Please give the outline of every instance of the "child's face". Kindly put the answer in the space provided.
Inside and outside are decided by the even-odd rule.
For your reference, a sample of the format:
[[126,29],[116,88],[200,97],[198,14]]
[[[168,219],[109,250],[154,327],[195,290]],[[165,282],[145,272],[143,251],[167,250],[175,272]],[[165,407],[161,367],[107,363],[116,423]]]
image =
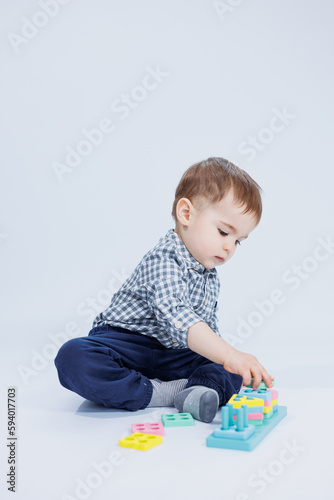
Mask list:
[[224,264],[233,256],[238,244],[248,237],[249,233],[258,225],[252,213],[242,214],[245,206],[238,207],[234,204],[233,193],[231,190],[224,198],[217,203],[209,206],[200,210],[196,209],[189,200],[185,199],[179,201],[177,214],[179,223],[176,231],[188,250],[194,258],[208,269]]

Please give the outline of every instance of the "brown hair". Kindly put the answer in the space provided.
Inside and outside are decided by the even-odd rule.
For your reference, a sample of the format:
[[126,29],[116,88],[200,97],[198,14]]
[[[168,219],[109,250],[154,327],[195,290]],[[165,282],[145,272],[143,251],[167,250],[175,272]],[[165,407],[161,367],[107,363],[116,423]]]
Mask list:
[[245,209],[243,213],[253,212],[258,224],[262,215],[261,187],[252,179],[248,173],[227,160],[219,157],[211,157],[206,160],[194,164],[185,171],[176,189],[172,212],[173,217],[176,221],[176,208],[178,201],[182,198],[188,198],[193,204],[197,201],[201,207],[202,202],[212,204],[219,202],[228,193],[231,188],[233,189],[235,202],[239,205],[245,205]]

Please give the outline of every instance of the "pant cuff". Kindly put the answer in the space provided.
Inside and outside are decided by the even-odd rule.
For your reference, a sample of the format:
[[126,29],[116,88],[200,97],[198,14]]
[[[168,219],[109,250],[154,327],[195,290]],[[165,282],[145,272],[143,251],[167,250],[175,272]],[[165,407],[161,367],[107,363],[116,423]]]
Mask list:
[[147,392],[143,405],[138,409],[144,409],[147,407],[151,400],[153,392],[153,386],[149,379],[147,379],[147,380],[144,384],[147,388]]

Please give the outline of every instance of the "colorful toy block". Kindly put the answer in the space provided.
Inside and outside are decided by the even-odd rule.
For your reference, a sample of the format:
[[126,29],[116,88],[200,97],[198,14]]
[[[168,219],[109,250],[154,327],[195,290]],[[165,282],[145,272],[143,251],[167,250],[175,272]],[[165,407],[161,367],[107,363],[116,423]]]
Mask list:
[[[255,426],[251,424],[247,424],[254,429],[246,439],[240,439],[238,428],[243,430],[247,429],[246,418],[245,413],[240,409],[238,409],[237,420],[236,425],[231,425],[231,420],[233,423],[232,405],[226,405],[222,410],[222,428],[218,428],[212,434],[208,436],[206,444],[210,447],[248,451],[252,451],[265,437],[285,416],[287,413],[287,408],[283,406],[279,406],[276,412],[272,414],[272,418],[264,419],[262,425]],[[228,437],[224,436],[223,438],[219,431],[222,431],[222,429],[226,430],[232,430]],[[225,428],[227,424],[225,423],[228,422],[228,428],[226,429]]]
[[166,427],[187,426],[193,426],[194,424],[194,420],[191,414],[189,413],[177,413],[173,414],[162,414],[161,417],[162,422],[165,428]]
[[261,389],[262,390],[243,389],[239,392],[239,396],[246,395],[263,399],[264,401],[268,401],[271,399],[274,405],[274,401],[278,402],[277,401],[278,397],[278,391],[273,389],[269,389],[265,390]]
[[146,434],[142,433],[134,433],[124,438],[119,441],[119,446],[135,449],[144,450],[144,451],[161,444],[163,439],[162,436]]
[[269,406],[264,406],[264,414],[267,414],[271,412],[272,410],[272,404]]
[[278,398],[278,391],[274,389],[268,389],[268,391],[270,391],[272,395],[272,399],[275,400],[279,399]]
[[263,424],[263,420],[265,419],[262,418],[260,419],[253,419],[255,420],[250,419],[248,420],[250,424],[255,425],[261,425]]
[[[264,415],[261,411],[260,413],[248,413],[248,422],[254,425],[261,425],[263,421]],[[237,418],[236,414],[234,415],[233,416],[233,421],[235,422]]]
[[[261,381],[261,382],[258,387],[257,389],[267,389],[267,387],[264,381]],[[245,387],[247,387],[251,388],[254,380],[254,378],[252,378],[252,380],[250,384]],[[273,379],[272,383],[273,387],[275,385],[274,381]]]
[[[262,389],[254,390],[249,388],[245,388],[240,391],[238,395],[241,397],[246,395],[250,397],[256,397],[263,400],[264,408],[263,412],[265,416],[263,418],[271,418],[273,412],[276,412],[278,407],[277,405],[278,391],[273,389],[268,389],[266,390]],[[250,412],[248,418],[249,421],[255,419]]]
[[137,432],[141,433],[145,433],[153,435],[159,435],[163,436],[164,434],[164,428],[162,422],[159,422],[155,423],[135,423],[131,425],[132,434]]
[[[264,403],[263,399],[257,398],[251,396],[240,394],[242,395],[236,394],[234,394],[227,403],[233,405],[233,409],[235,410],[243,405],[247,405],[249,408],[249,412],[263,412],[264,410]],[[236,414],[236,411],[234,411],[233,414]]]
[[239,396],[247,396],[261,399],[264,401],[271,401],[272,399],[272,394],[269,390],[263,389],[254,390],[252,389],[243,389],[239,392]]

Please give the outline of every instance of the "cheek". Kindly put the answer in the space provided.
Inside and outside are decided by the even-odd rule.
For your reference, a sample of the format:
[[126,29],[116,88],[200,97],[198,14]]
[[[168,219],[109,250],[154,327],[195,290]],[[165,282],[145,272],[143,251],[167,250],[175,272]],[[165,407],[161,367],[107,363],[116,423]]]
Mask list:
[[202,244],[206,251],[210,253],[216,252],[220,245],[220,241],[211,234],[211,236],[209,233],[205,239]]

